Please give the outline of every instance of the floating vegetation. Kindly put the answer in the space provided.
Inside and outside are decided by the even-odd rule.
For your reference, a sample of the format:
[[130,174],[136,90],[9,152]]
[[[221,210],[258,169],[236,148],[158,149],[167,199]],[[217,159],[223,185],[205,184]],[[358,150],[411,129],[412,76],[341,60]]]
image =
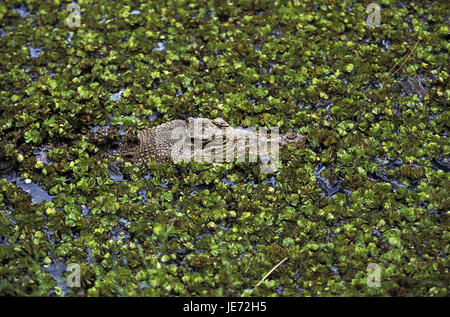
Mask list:
[[419,75],[416,79],[410,78],[409,78],[405,81],[399,81],[397,84],[402,90],[403,95],[411,95],[416,94],[422,99],[424,98],[427,93],[428,93],[430,84],[428,81],[431,79],[426,76],[422,75]]
[[47,191],[43,190],[40,185],[28,179],[23,180],[17,175],[15,171],[10,172],[12,173],[4,174],[0,174],[1,177],[7,180],[8,183],[12,183],[23,190],[26,193],[31,196],[31,201],[34,205],[43,201],[52,201],[53,196],[49,195]]
[[[448,266],[449,245],[449,123],[448,22],[446,1],[381,1],[381,25],[368,28],[366,3],[351,0],[335,1],[161,1],[16,1],[0,1],[0,296],[449,296],[450,277]],[[275,173],[261,174],[257,162],[204,163],[198,162],[133,164],[110,155],[129,133],[188,117],[222,118],[232,126],[278,128],[281,132],[295,131],[308,137],[304,148],[287,147],[280,152],[280,167]],[[379,286],[369,283],[373,267],[380,269]],[[80,7],[79,25],[68,5]],[[73,284],[73,274],[80,276],[79,284]]]

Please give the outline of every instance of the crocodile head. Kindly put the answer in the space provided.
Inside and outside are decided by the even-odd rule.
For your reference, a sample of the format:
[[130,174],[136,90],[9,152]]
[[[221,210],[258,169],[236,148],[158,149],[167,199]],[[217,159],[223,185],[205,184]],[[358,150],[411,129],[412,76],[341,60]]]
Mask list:
[[289,132],[280,136],[280,146],[285,146],[290,145],[298,148],[303,146],[306,142],[306,137],[305,135],[293,132]]

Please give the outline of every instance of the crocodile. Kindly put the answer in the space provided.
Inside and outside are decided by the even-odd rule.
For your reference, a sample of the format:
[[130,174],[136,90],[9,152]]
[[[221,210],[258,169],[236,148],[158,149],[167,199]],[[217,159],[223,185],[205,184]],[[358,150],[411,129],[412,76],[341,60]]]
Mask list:
[[189,118],[185,120],[173,120],[145,130],[131,130],[126,133],[117,150],[113,151],[112,155],[121,157],[126,161],[130,161],[135,163],[148,161],[169,162],[188,161],[192,159],[197,161],[220,162],[236,157],[242,159],[246,156],[254,159],[258,156],[262,159],[269,156],[280,147],[282,148],[288,145],[295,147],[301,147],[306,143],[306,138],[303,134],[292,132],[281,134],[266,133],[262,131],[257,132],[253,129],[234,128],[220,117],[212,120],[205,118]]

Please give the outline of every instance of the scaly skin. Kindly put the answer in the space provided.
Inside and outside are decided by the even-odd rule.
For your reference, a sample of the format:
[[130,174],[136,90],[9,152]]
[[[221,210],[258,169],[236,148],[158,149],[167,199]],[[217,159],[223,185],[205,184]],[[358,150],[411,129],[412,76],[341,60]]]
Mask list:
[[[255,130],[238,128],[233,128],[221,118],[212,120],[204,118],[190,118],[186,120],[174,120],[143,131],[135,132],[128,132],[122,145],[117,153],[126,160],[137,162],[153,161],[168,162],[183,160],[187,161],[193,158],[198,161],[213,161],[214,153],[222,153],[225,161],[225,153],[231,157],[245,154],[259,156],[270,154],[270,149],[257,147],[259,141],[269,145],[273,142],[278,142],[280,148],[289,145],[296,147],[302,147],[306,141],[305,135],[292,132],[271,137]],[[226,143],[235,138],[233,152],[226,153]],[[243,138],[248,141],[240,142]],[[194,150],[190,151],[191,144]]]

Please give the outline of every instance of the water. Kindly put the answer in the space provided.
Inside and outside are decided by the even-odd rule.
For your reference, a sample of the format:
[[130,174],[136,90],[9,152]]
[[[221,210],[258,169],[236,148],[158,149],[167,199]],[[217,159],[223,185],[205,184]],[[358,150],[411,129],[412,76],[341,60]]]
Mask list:
[[404,96],[417,94],[421,100],[422,100],[429,91],[431,87],[429,81],[434,77],[429,77],[425,75],[420,75],[415,78],[409,77],[405,80],[401,80],[397,82],[397,86],[402,89],[400,96]]
[[390,50],[392,46],[390,41],[385,39],[384,38],[381,42],[383,45],[385,49],[381,49],[384,51],[382,52],[388,51]]
[[111,164],[109,166],[109,175],[112,180],[116,182],[124,182],[126,181],[123,176],[123,175],[117,165]]
[[261,42],[257,42],[253,44],[254,50],[257,52],[261,52],[262,47],[262,43]]
[[110,100],[115,101],[120,101],[121,99],[122,94],[125,89],[123,88],[122,88],[118,91],[120,92],[115,93],[110,96]]
[[382,234],[376,227],[373,232],[374,235],[378,237],[378,238],[382,236]]
[[331,181],[321,176],[321,173],[325,170],[325,166],[321,164],[319,164],[316,168],[314,172],[315,176],[317,180],[317,183],[321,189],[325,191],[327,197],[334,196],[334,195],[342,190],[342,182],[343,181],[339,180],[333,184],[332,183]]
[[273,176],[269,179],[270,178],[266,178],[262,181],[266,183],[267,183],[271,185],[271,187],[276,188],[276,178]]
[[22,3],[20,7],[18,8],[14,8],[13,10],[19,13],[19,15],[23,18],[27,17],[30,13],[24,4]]
[[66,38],[66,39],[68,43],[67,47],[70,48],[68,47],[72,47],[71,42],[72,42],[73,34],[72,32],[68,34]]
[[276,289],[276,292],[278,296],[282,296],[282,292],[283,288],[282,286],[278,286]]
[[39,161],[43,162],[46,166],[50,164],[50,161],[49,161],[47,156],[48,152],[47,148],[49,147],[45,145],[33,151],[33,153],[36,157],[37,161]]
[[27,46],[29,50],[29,54],[30,58],[36,59],[36,58],[40,57],[43,50],[43,47],[37,47],[35,48],[31,46],[29,42],[28,41]]
[[8,246],[11,244],[7,241],[7,237],[2,237],[0,234],[0,246]]
[[[6,211],[7,210],[1,210],[0,212],[4,213],[7,219],[9,220],[11,224],[16,225],[17,223],[17,222],[14,218],[11,213]],[[7,209],[8,207],[9,211],[12,211],[13,210],[12,206],[7,206]]]
[[130,234],[129,233],[124,227],[129,226],[130,222],[123,218],[120,218],[119,222],[110,232],[114,241],[119,241],[123,239],[128,239],[130,238]]
[[144,289],[149,287],[149,285],[147,281],[142,281],[144,282],[140,282],[139,281],[138,286],[140,289]]
[[222,177],[222,181],[223,183],[232,187],[236,186],[236,183],[229,181],[225,176],[223,179]]
[[441,170],[447,173],[450,171],[450,162],[449,158],[441,158],[443,159],[434,160],[432,161],[433,167],[437,170]]
[[334,275],[340,275],[339,269],[338,268],[336,264],[333,264],[330,268],[330,269]]
[[157,119],[158,118],[158,114],[155,110],[151,115],[145,116],[139,116],[139,117],[141,120],[144,119],[151,121],[153,121]]
[[[66,294],[70,293],[70,290],[66,284],[63,279],[67,267],[62,263],[55,259],[51,262],[53,262],[50,266],[46,267],[46,266],[43,267],[46,272],[57,282],[57,286],[59,286],[62,290],[64,294]],[[53,293],[55,291],[49,291],[49,294]]]
[[14,171],[5,177],[2,174],[1,177],[6,178],[8,183],[13,183],[17,186],[24,190],[27,194],[31,195],[31,200],[34,205],[43,201],[47,201],[51,202],[54,196],[50,195],[37,184],[28,179],[23,181]]
[[166,48],[165,43],[160,41],[160,42],[157,43],[157,47],[153,48],[153,50],[160,51],[166,50]]
[[88,264],[95,264],[95,261],[93,257],[91,249],[89,248],[90,247],[86,248],[86,260]]
[[[44,235],[46,236],[48,241],[49,241],[51,245],[54,245],[55,243],[60,241],[60,239],[56,238],[55,240],[53,237],[55,232],[53,230],[49,229],[48,225],[46,225],[42,228],[42,232],[46,234]],[[61,210],[62,212],[62,209]]]
[[90,210],[86,205],[81,205],[82,209],[82,212],[81,210],[83,217],[85,217],[89,214]]
[[32,80],[33,84],[36,80],[36,79],[40,77],[37,73],[30,73],[29,75]]

